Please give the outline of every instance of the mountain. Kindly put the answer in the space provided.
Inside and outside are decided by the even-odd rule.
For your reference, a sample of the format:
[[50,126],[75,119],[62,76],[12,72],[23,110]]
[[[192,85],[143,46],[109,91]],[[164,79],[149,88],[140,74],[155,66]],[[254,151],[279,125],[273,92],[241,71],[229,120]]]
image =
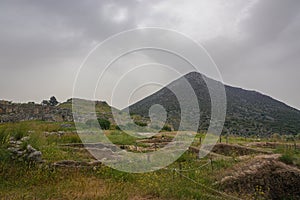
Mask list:
[[[296,134],[300,132],[300,111],[270,97],[255,91],[251,91],[225,85],[225,89],[227,100],[227,112],[224,126],[223,133],[228,133],[240,135],[269,135],[273,133],[286,134]],[[180,91],[181,84],[186,80],[189,82],[197,97],[201,114],[200,124],[198,130],[199,131],[203,131],[207,130],[209,124],[211,113],[211,104],[210,97],[206,83],[204,79],[212,84],[219,84],[221,83],[196,72],[191,72],[171,83],[157,92],[130,106],[129,109],[130,113],[142,116],[148,118],[149,108],[155,104],[160,104],[166,109],[167,115],[167,123],[173,126],[175,130],[179,127],[180,117],[180,107],[177,99],[173,92],[173,89]],[[189,100],[187,97],[185,100],[187,104]]]

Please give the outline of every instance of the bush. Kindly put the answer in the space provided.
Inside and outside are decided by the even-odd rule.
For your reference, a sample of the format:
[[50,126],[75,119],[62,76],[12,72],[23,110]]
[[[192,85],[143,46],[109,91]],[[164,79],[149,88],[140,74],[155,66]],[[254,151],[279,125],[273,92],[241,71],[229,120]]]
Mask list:
[[293,158],[292,154],[283,154],[279,159],[280,161],[286,164],[293,164]]
[[106,130],[110,129],[110,123],[111,125],[110,121],[102,118],[99,118],[98,121],[102,129]]
[[171,127],[167,125],[164,125],[162,129],[162,131],[167,131],[168,132],[172,131]]

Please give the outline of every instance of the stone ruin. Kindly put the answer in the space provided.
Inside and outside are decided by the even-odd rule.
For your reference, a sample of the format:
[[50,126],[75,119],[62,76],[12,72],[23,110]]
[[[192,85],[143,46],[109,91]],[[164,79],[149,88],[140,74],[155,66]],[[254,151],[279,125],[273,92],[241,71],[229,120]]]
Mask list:
[[29,141],[29,136],[25,136],[27,137],[24,137],[19,140],[17,140],[13,137],[10,138],[9,143],[8,151],[11,153],[12,159],[19,161],[26,161],[36,163],[41,163],[43,162],[42,157],[42,153],[34,148],[29,144],[27,144],[28,139]]
[[30,102],[32,103],[23,103],[21,104],[17,103],[13,103],[9,101],[5,101],[1,100],[0,103],[0,123],[10,122],[25,121],[30,120],[55,121],[73,121],[73,115],[71,110],[69,109],[61,108],[57,106],[53,106],[37,104]]

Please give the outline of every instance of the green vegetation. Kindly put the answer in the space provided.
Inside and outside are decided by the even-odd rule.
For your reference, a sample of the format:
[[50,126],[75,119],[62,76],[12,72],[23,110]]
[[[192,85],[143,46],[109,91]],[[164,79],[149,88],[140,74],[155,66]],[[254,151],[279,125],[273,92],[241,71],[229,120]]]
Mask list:
[[110,128],[110,123],[111,125],[110,121],[102,118],[98,118],[98,122],[99,122],[101,128],[105,130],[111,129]]
[[135,124],[139,126],[143,127],[147,126],[147,123],[146,122],[136,121],[135,120]]
[[[65,123],[33,121],[24,122],[0,124],[0,198],[19,199],[119,199],[140,199],[144,198],[161,199],[228,199],[227,195],[219,192],[222,189],[214,183],[223,172],[242,161],[238,160],[235,156],[212,158],[212,164],[209,156],[200,160],[196,160],[196,155],[189,152],[184,153],[177,161],[163,169],[154,172],[141,174],[131,174],[115,170],[102,165],[93,167],[71,168],[61,168],[50,165],[56,161],[67,160],[83,161],[88,162],[93,159],[90,154],[86,151],[77,150],[65,145],[82,142],[75,132],[74,124],[70,122],[70,126],[64,126]],[[30,136],[25,145],[29,144],[43,153],[43,158],[46,162],[42,164],[30,164],[12,159],[7,149],[10,137],[14,137],[20,139],[26,136]],[[281,146],[271,149],[274,153],[281,153],[282,155],[279,159],[286,164],[298,165],[300,156],[300,150],[294,147],[294,141],[288,141],[275,135],[273,138],[265,141],[274,140],[278,139],[278,143],[283,143]],[[112,130],[107,130],[103,132],[114,144],[121,145],[136,145],[139,147],[145,147],[145,144],[140,143],[138,139],[123,132],[110,125],[106,124],[106,128],[110,127]],[[222,136],[222,143],[240,144],[242,145],[256,142],[258,138],[248,138],[229,135],[230,136]],[[204,133],[196,135],[193,145],[199,146],[201,142],[200,138],[204,139]],[[162,132],[160,137],[165,139],[172,138],[175,133],[169,132]],[[87,141],[92,140],[95,136],[87,134]],[[87,122],[87,126],[92,126],[94,122]],[[165,131],[169,131],[171,129],[164,128]],[[63,131],[63,135],[58,133]]]
[[279,153],[281,154],[280,161],[281,161],[287,164],[291,165],[295,165],[299,167],[300,167],[300,149],[299,147],[295,149],[295,147],[293,143],[289,143],[281,145],[280,145],[276,147],[275,153]]
[[110,121],[102,118],[98,118],[97,120],[90,119],[86,121],[86,125],[88,125],[90,127],[99,127],[100,124],[101,129],[104,130],[109,130],[111,125]]
[[162,131],[164,131],[168,132],[172,131],[171,127],[168,125],[164,125],[162,129]]
[[[62,169],[49,167],[25,166],[15,163],[8,165],[1,165],[0,190],[0,196],[5,197],[12,197],[16,199],[24,198],[29,199],[36,197],[39,199],[72,199],[76,198],[83,199],[127,199],[140,198],[150,196],[155,198],[168,199],[208,199],[218,199],[218,194],[213,194],[200,186],[188,181],[183,177],[171,171],[163,170],[155,172],[143,174],[130,174],[111,169],[107,167],[101,167],[95,170],[86,168],[82,169]],[[184,176],[199,177],[197,181],[205,185],[211,185],[209,177],[214,176],[207,167],[196,172],[188,173],[184,173]],[[200,177],[206,177],[205,179]]]
[[[273,133],[278,133],[288,135],[297,135],[300,131],[300,111],[286,105],[270,97],[254,91],[250,91],[225,85],[226,97],[227,104],[226,107],[226,115],[225,128],[223,129],[223,133],[233,134],[247,137],[258,134],[265,137]],[[217,81],[209,78],[205,80],[201,74],[196,72],[192,72],[180,78],[155,93],[130,106],[130,113],[136,115],[142,116],[146,118],[149,117],[149,111],[152,106],[158,103],[163,106],[167,113],[167,123],[171,125],[177,131],[181,121],[181,112],[183,112],[181,105],[190,105],[190,100],[188,97],[179,102],[176,96],[169,88],[172,88],[181,94],[185,94],[185,91],[181,87],[183,81],[188,81],[194,90],[196,96],[197,96],[199,108],[201,112],[199,131],[206,131],[210,123],[211,113],[211,98],[206,83],[209,79],[210,84],[214,85],[218,85]],[[197,112],[190,111],[189,116],[197,116]]]
[[125,133],[121,131],[111,131],[111,132],[107,134],[107,136],[112,143],[119,145],[134,145],[136,142],[136,138]]
[[281,161],[287,164],[293,164],[293,155],[291,154],[284,154],[278,159]]

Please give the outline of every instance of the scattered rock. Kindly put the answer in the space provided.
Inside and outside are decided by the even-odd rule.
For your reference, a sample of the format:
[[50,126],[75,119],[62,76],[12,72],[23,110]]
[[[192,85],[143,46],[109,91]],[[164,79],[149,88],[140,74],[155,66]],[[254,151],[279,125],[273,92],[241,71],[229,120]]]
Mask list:
[[16,154],[17,154],[17,153],[19,150],[19,148],[13,147],[9,147],[8,149],[11,153]]
[[62,136],[66,133],[63,131],[59,131],[57,132],[44,132],[44,135],[47,137],[52,135],[56,135],[61,137]]
[[31,145],[27,145],[27,149],[26,147],[28,153],[31,153],[36,151]]
[[61,127],[64,128],[68,128],[72,127],[72,124],[61,124]]
[[43,162],[42,157],[42,153],[39,151],[38,151],[30,145],[28,144],[25,150],[22,146],[22,144],[30,139],[29,138],[28,136],[26,137],[24,137],[17,141],[14,138],[10,138],[8,150],[12,154],[12,158],[19,161],[28,161],[36,163],[40,163]]
[[21,142],[23,142],[28,141],[30,137],[28,136],[24,136],[26,137],[21,138]]
[[42,157],[42,153],[39,151],[35,151],[31,153],[30,153],[27,158],[28,158],[29,161],[38,162],[38,163],[43,162],[42,158],[40,157]]
[[100,166],[103,164],[99,161],[95,161],[87,162],[81,161],[67,160],[64,160],[56,162],[52,165],[58,167],[69,167],[73,168],[88,167],[95,167]]
[[22,143],[22,141],[16,141],[16,145],[21,145]]
[[114,152],[118,150],[118,148],[114,145],[103,143],[70,143],[68,144],[62,144],[59,146],[66,147],[71,147],[75,148],[73,147],[82,148],[94,148],[103,149],[105,148],[110,149]]
[[35,133],[35,131],[33,130],[29,130],[28,133],[29,134]]

